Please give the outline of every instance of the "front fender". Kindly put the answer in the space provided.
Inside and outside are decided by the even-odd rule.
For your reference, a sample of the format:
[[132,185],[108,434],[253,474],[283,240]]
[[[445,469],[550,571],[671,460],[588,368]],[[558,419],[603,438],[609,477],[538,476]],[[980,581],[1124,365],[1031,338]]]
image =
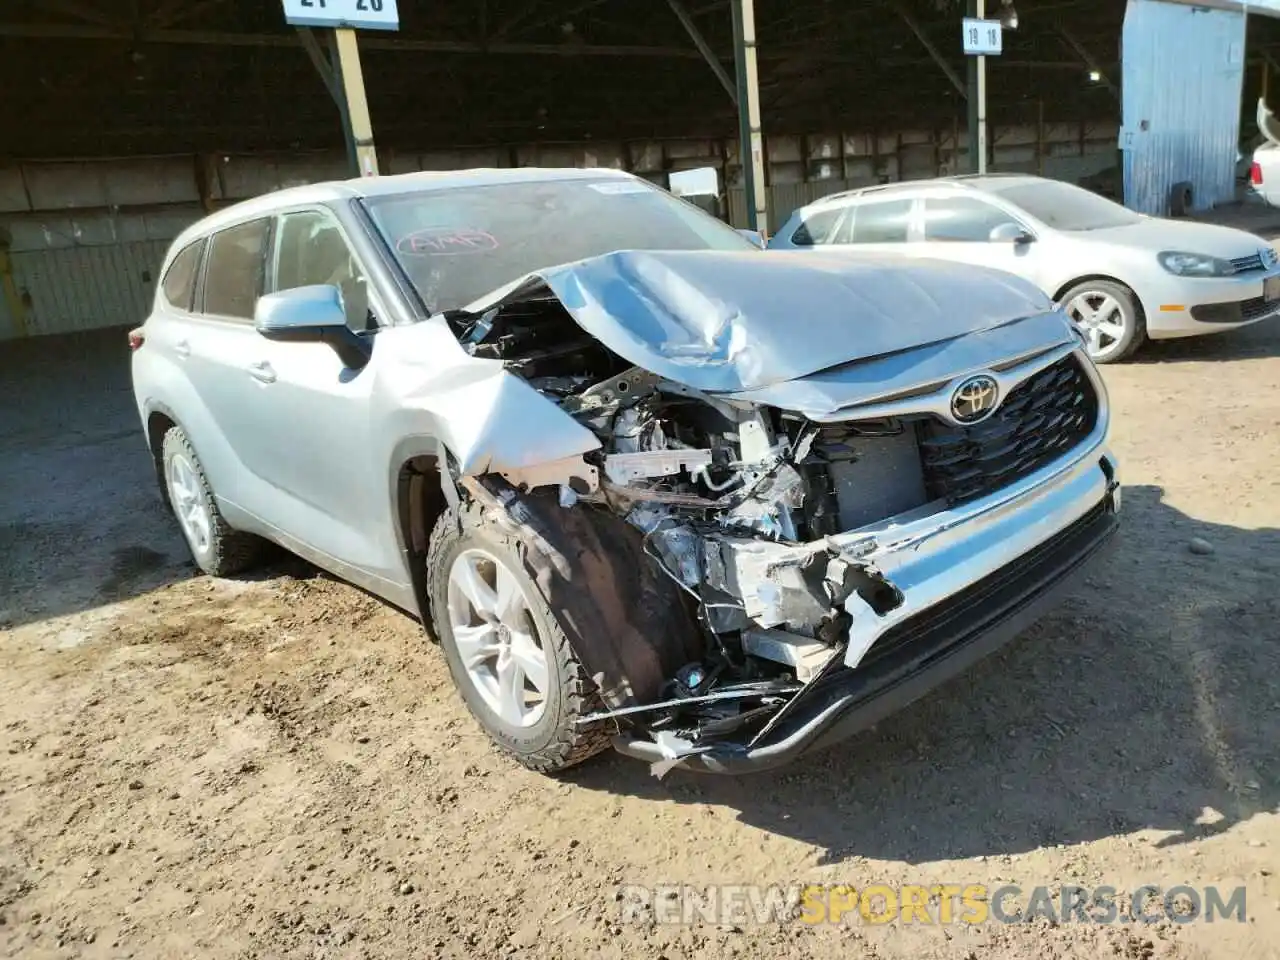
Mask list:
[[[520,378],[508,372],[500,361],[476,359],[463,352],[443,321],[438,318],[407,328],[392,328],[379,335],[387,340],[378,345],[395,358],[379,379],[381,414],[378,419],[385,427],[393,449],[404,453],[403,438],[430,437],[437,449],[420,448],[416,453],[448,452],[459,475],[514,473],[561,461],[573,462],[601,445],[597,437]],[[581,476],[592,473],[583,463]]]

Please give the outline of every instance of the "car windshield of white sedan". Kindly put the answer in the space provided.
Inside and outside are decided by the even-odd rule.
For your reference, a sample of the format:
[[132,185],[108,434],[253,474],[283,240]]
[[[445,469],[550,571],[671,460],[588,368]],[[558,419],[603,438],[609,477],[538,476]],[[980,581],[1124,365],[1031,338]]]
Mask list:
[[1030,182],[1020,182],[1006,186],[996,184],[984,185],[984,189],[1001,197],[1052,228],[1063,231],[1085,231],[1136,224],[1142,220],[1139,216],[1121,205],[1077,186],[1058,181],[1045,180]]
[[619,179],[597,180],[565,179],[424,191],[366,200],[371,216],[429,310],[433,313],[461,308],[499,287],[544,268],[622,250],[720,250],[753,251],[757,248],[737,231],[686,202],[645,183]]

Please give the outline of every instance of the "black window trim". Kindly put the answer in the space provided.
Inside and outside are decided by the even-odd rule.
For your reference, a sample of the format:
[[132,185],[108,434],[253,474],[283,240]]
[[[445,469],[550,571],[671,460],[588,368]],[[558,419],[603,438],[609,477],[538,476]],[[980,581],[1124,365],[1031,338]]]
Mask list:
[[[199,310],[192,312],[204,319],[229,324],[253,326],[254,319],[210,313],[206,310],[206,281],[210,258],[209,253],[214,238],[222,233],[262,221],[267,224],[267,234],[264,245],[263,257],[268,258],[274,246],[276,215],[272,212],[266,212],[218,227],[204,236],[206,242],[202,257],[198,288]],[[258,299],[267,292],[269,259],[263,259],[263,283],[257,294]]]
[[[1000,201],[992,195],[979,191],[932,191],[922,194],[919,198],[919,242],[936,242],[927,240],[927,205],[930,200],[942,200],[960,198],[973,200],[991,207],[1018,225],[1032,237],[1038,239],[1039,234],[1027,221],[1026,217],[1014,211],[1011,204]],[[991,242],[987,241],[935,241],[938,242],[968,242],[972,243]]]
[[798,243],[795,238],[803,230],[807,230],[811,219],[829,213],[835,214],[830,228],[822,236],[833,236],[847,210],[846,206],[839,204],[826,204],[817,209],[803,208],[796,214],[798,222],[788,235],[787,240],[792,246],[801,247],[816,247],[829,245],[813,236],[809,231],[810,242],[806,244]]
[[[922,208],[920,204],[921,199],[918,195],[895,191],[891,193],[875,192],[860,198],[858,202],[849,205],[846,216],[852,219],[852,228],[847,246],[904,244],[912,242],[919,229],[917,223]],[[907,203],[907,210],[904,240],[875,241],[862,244],[854,239],[858,218],[858,211],[866,207],[877,205],[886,205],[893,203]]]
[[349,253],[364,278],[369,297],[369,308],[378,324],[373,330],[363,331],[361,335],[374,335],[392,324],[384,319],[389,312],[383,307],[382,298],[378,295],[377,286],[350,233],[335,210],[328,204],[313,202],[281,207],[272,213],[272,231],[269,239],[268,256],[264,278],[265,292],[279,292],[276,288],[276,270],[278,263],[278,247],[282,221],[285,216],[302,213],[318,213],[326,217],[336,225]]
[[[190,240],[171,258],[159,282],[158,289],[160,297],[167,306],[189,316],[196,312],[194,308],[197,296],[201,291],[201,283],[204,267],[204,260],[208,237],[201,235]],[[191,279],[191,289],[185,305],[178,305],[169,300],[164,287],[178,260],[190,249],[196,246],[200,247]]]

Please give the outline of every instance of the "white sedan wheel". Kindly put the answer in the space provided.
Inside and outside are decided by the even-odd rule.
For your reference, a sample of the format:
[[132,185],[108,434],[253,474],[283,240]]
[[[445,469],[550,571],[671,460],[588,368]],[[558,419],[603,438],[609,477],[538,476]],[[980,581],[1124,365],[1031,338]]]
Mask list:
[[1129,328],[1124,309],[1116,297],[1104,291],[1085,289],[1073,296],[1065,305],[1065,310],[1085,335],[1088,353],[1095,361],[1105,361],[1124,349]]

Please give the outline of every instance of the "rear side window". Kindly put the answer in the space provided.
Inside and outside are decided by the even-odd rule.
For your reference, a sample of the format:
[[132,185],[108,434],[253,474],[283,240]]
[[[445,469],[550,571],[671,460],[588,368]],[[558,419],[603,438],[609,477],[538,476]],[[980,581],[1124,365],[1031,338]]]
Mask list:
[[931,197],[925,199],[924,222],[925,240],[945,242],[989,242],[992,230],[999,226],[1017,221],[990,203],[967,197]]
[[812,246],[826,243],[833,227],[841,211],[838,207],[817,211],[802,216],[802,221],[791,237],[791,244],[798,246]]
[[910,219],[913,201],[909,199],[860,204],[854,210],[851,236],[848,242],[857,243],[907,243]]
[[162,282],[163,297],[168,304],[176,308],[186,311],[191,310],[196,277],[204,242],[203,238],[186,246],[173,260]]
[[204,282],[204,313],[247,320],[252,319],[257,300],[263,289],[265,261],[270,220],[262,219],[232,227],[215,234],[210,238]]

